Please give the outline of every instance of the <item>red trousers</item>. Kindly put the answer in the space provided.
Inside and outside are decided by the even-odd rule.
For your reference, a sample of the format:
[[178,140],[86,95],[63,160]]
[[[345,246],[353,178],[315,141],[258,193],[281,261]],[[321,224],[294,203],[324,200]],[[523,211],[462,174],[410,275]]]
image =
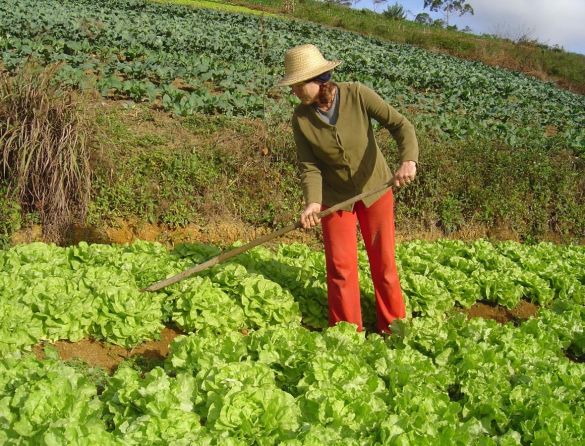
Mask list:
[[392,191],[390,190],[368,208],[360,201],[355,204],[353,211],[338,211],[322,219],[326,259],[329,314],[329,324],[333,325],[343,320],[357,325],[359,330],[363,330],[360,300],[360,291],[358,279],[357,248],[357,225],[358,221],[368,255],[375,292],[378,332],[389,332],[388,326],[395,318],[405,318],[405,304],[401,292],[395,258],[395,241]]

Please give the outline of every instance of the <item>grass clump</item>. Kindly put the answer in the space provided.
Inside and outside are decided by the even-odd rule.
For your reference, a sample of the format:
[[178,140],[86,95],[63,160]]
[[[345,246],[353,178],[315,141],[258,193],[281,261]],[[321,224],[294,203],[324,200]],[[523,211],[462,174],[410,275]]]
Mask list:
[[[103,132],[106,143],[95,166],[88,223],[97,226],[112,224],[119,220],[137,220],[173,229],[193,224],[207,226],[210,222],[225,220],[272,228],[281,227],[293,221],[301,211],[302,199],[295,166],[296,157],[291,134],[275,124],[267,136],[261,121],[215,115],[194,114],[188,117],[171,117],[164,113],[151,110],[144,104],[129,108],[113,104],[98,113],[97,122]],[[265,146],[272,148],[267,152],[262,151]]]
[[10,245],[10,238],[12,233],[20,229],[22,221],[21,216],[20,207],[17,200],[12,196],[5,184],[0,184],[0,249],[4,249]]
[[46,241],[61,242],[68,226],[75,221],[83,220],[87,211],[91,187],[90,152],[89,147],[93,132],[93,123],[78,94],[61,89],[53,82],[58,66],[41,68],[29,63],[14,76],[4,72],[0,73],[0,180],[7,184],[7,192],[16,195],[23,211],[38,213]]

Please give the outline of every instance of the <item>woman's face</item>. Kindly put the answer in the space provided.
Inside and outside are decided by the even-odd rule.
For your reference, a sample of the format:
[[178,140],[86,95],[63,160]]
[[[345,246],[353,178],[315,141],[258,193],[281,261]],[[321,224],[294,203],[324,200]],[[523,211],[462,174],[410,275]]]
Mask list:
[[319,83],[312,81],[305,81],[291,86],[292,93],[299,98],[304,105],[309,105],[317,102],[319,94]]

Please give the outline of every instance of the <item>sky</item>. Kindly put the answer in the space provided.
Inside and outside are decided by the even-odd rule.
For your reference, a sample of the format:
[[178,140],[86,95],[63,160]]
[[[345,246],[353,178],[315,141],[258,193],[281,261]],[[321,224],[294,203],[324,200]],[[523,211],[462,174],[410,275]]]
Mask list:
[[[461,17],[455,14],[449,17],[449,24],[455,24],[460,29],[469,26],[474,34],[495,34],[515,40],[524,35],[550,46],[558,45],[567,51],[585,54],[585,0],[469,0],[468,3],[473,7],[475,12],[474,16],[467,14]],[[434,19],[444,18],[443,12],[431,13],[427,10],[422,9],[425,0],[389,0],[385,3],[374,5],[372,0],[359,0],[353,7],[357,9],[366,8],[381,12],[394,3],[399,3],[409,12],[408,19],[412,21],[419,12],[429,12]]]

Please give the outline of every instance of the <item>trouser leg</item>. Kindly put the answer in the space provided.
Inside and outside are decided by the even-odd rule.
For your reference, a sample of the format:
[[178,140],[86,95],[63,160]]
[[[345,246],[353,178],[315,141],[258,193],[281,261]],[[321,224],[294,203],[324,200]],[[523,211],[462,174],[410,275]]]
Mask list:
[[338,211],[322,219],[322,225],[326,258],[327,284],[329,311],[329,326],[341,321],[345,321],[358,325],[358,330],[362,331],[362,320],[360,304],[360,292],[358,278],[357,249],[357,220],[354,213],[345,211]]
[[388,326],[395,318],[405,318],[405,305],[401,291],[395,257],[395,240],[392,191],[390,190],[368,208],[361,202],[357,203],[355,208],[368,255],[375,292],[377,319],[377,327],[380,332],[388,332]]

